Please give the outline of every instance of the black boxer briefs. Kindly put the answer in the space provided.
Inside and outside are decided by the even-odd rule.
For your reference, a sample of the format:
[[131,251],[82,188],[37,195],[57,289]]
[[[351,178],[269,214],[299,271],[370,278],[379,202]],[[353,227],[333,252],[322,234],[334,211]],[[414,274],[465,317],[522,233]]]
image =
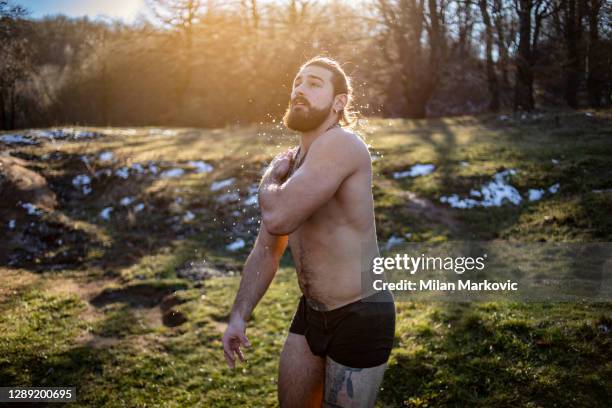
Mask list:
[[322,357],[328,356],[336,362],[348,367],[363,368],[375,367],[387,362],[393,345],[395,329],[395,307],[393,295],[387,289],[354,302],[329,311],[316,311],[308,305],[303,295],[300,299],[299,304],[289,330],[292,333],[304,335],[311,351],[315,355]]

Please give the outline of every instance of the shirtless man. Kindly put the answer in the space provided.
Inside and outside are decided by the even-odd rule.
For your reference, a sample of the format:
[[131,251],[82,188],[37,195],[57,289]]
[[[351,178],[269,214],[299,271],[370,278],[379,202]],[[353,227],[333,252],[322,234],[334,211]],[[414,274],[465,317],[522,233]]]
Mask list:
[[391,293],[362,289],[362,273],[369,273],[367,265],[378,255],[372,193],[372,174],[371,159],[366,145],[359,137],[341,128],[338,121],[346,121],[351,95],[350,82],[337,61],[319,57],[304,63],[294,80],[290,103],[284,119],[286,127],[300,132],[300,147],[282,153],[275,157],[263,177],[259,189],[259,201],[262,214],[262,223],[255,245],[246,261],[240,285],[223,339],[224,352],[228,365],[233,368],[237,357],[244,362],[241,346],[250,347],[246,334],[246,323],[274,277],[281,257],[289,244],[296,267],[299,284],[302,294],[280,357],[278,395],[280,407],[373,407],[393,343],[395,324],[395,307]]

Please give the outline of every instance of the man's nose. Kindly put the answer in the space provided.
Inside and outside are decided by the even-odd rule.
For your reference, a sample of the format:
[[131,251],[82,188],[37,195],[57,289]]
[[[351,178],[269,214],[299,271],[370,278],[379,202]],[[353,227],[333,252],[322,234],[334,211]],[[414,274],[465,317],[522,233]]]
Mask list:
[[303,97],[304,95],[303,90],[302,92],[303,87],[302,89],[303,84],[299,84],[301,85],[296,86],[293,91],[294,95],[294,97],[301,96]]

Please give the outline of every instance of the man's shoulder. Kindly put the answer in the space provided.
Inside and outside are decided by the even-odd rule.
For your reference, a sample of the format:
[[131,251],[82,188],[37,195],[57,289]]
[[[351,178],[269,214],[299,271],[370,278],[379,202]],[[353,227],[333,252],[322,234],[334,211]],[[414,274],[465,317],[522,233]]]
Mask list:
[[330,130],[324,134],[320,141],[321,148],[326,149],[332,149],[332,151],[338,154],[348,154],[354,157],[354,155],[365,156],[369,159],[369,151],[367,145],[361,137],[355,133],[343,128],[339,127]]

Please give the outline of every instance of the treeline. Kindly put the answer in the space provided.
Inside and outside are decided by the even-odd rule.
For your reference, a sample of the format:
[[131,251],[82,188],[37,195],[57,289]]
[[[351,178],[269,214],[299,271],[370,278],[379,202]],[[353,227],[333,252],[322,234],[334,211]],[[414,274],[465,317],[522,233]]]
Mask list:
[[69,124],[92,125],[153,125],[214,127],[229,124],[279,120],[287,104],[292,80],[299,65],[307,58],[321,53],[340,59],[354,79],[356,107],[366,115],[413,118],[504,110],[527,111],[550,106],[577,108],[610,106],[612,102],[612,4],[605,0],[401,0],[339,1],[288,0],[280,1],[148,0],[150,20],[142,18],[133,24],[53,16],[38,20],[28,18],[28,11],[13,2],[0,1],[0,123],[3,129]]

